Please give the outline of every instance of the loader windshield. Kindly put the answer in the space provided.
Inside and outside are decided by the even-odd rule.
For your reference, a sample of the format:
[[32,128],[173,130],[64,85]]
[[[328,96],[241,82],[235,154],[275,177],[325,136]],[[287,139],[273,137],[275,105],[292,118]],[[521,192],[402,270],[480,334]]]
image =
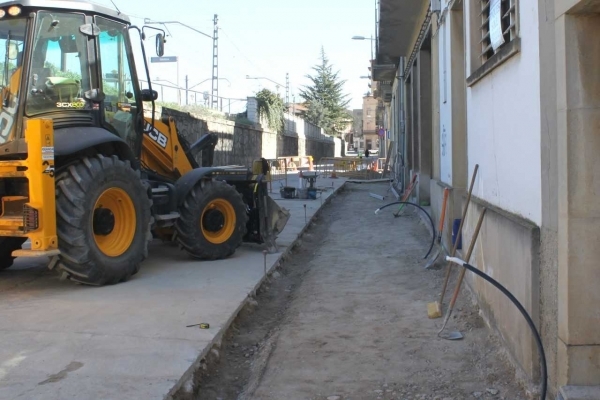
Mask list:
[[90,76],[90,68],[88,60],[88,41],[86,35],[81,32],[80,28],[85,22],[84,14],[72,13],[61,13],[39,12],[34,32],[34,42],[31,63],[31,70],[27,93],[26,112],[27,116],[35,116],[43,113],[78,110],[82,110],[87,106],[83,97],[85,92],[91,89]]
[[21,68],[24,46],[24,40],[26,33],[27,22],[25,18],[0,19],[0,82],[1,90],[0,113],[0,145],[12,139],[16,124],[17,112],[19,101],[19,91],[22,73]]

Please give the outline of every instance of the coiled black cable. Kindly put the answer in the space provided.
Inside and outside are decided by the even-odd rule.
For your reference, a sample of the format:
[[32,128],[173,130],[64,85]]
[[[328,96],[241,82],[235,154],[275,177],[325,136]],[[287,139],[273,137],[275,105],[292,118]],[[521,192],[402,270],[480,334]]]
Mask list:
[[375,214],[378,214],[378,212],[390,206],[398,204],[405,204],[414,206],[423,211],[428,218],[431,224],[432,232],[432,239],[430,247],[427,253],[424,258],[425,259],[428,257],[432,250],[435,242],[436,235],[435,226],[433,221],[431,217],[424,208],[414,203],[410,202],[399,201],[397,202],[393,202],[383,206],[375,210]]
[[547,392],[547,369],[546,358],[541,338],[530,316],[518,300],[505,287],[485,273],[464,261],[457,258],[447,257],[447,260],[451,261],[467,269],[490,283],[502,292],[518,309],[526,320],[535,338],[538,349],[542,371],[542,387],[540,399],[545,400]]

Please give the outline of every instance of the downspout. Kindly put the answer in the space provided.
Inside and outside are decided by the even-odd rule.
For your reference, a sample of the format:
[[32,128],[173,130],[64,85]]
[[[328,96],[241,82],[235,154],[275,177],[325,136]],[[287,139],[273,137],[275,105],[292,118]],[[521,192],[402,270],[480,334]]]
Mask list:
[[406,143],[406,126],[405,111],[406,97],[405,78],[403,74],[405,69],[405,57],[400,57],[399,70],[401,75],[396,78],[399,79],[398,89],[399,87],[399,111],[398,115],[399,119],[399,129],[400,137],[398,151],[398,160],[400,160],[400,171],[399,175],[401,178],[401,185],[399,188],[403,193],[406,187],[405,173],[406,173],[406,157],[407,152]]

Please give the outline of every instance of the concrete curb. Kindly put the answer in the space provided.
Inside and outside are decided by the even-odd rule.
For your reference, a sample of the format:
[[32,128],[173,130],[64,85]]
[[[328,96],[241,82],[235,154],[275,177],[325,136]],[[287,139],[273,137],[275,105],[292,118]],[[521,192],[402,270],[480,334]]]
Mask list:
[[289,256],[292,251],[298,244],[305,233],[312,226],[313,222],[321,213],[324,207],[330,203],[346,185],[346,180],[339,187],[334,189],[333,193],[324,200],[322,204],[315,212],[298,234],[296,238],[268,269],[266,274],[262,277],[248,294],[246,298],[237,308],[215,336],[212,341],[205,346],[194,362],[165,396],[164,400],[175,400],[193,393],[193,381],[195,372],[202,367],[202,362],[214,347],[220,348],[223,337],[240,313],[252,298],[256,296],[256,292],[273,273]]

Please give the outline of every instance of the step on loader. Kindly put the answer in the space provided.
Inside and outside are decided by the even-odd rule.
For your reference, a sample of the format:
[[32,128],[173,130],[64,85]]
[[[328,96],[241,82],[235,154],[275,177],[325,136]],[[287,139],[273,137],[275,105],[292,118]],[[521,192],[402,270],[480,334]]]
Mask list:
[[[153,31],[157,56],[163,56],[165,40],[162,29],[135,26],[120,12],[77,0],[24,0],[0,3],[0,60],[4,62],[0,76],[1,95],[0,114],[0,270],[11,266],[15,257],[49,257],[49,267],[68,279],[88,285],[114,284],[126,280],[137,273],[148,252],[148,244],[154,238],[175,242],[193,258],[203,260],[223,259],[231,256],[243,242],[259,243],[276,252],[276,235],[282,231],[289,217],[289,212],[281,208],[269,197],[267,188],[268,164],[260,159],[251,168],[243,166],[212,166],[218,136],[209,133],[190,144],[179,134],[175,119],[155,117],[156,92],[152,87],[144,44],[149,29]],[[132,38],[138,36],[143,58],[148,89],[141,89],[133,55]],[[144,115],[144,103],[152,110]]]

